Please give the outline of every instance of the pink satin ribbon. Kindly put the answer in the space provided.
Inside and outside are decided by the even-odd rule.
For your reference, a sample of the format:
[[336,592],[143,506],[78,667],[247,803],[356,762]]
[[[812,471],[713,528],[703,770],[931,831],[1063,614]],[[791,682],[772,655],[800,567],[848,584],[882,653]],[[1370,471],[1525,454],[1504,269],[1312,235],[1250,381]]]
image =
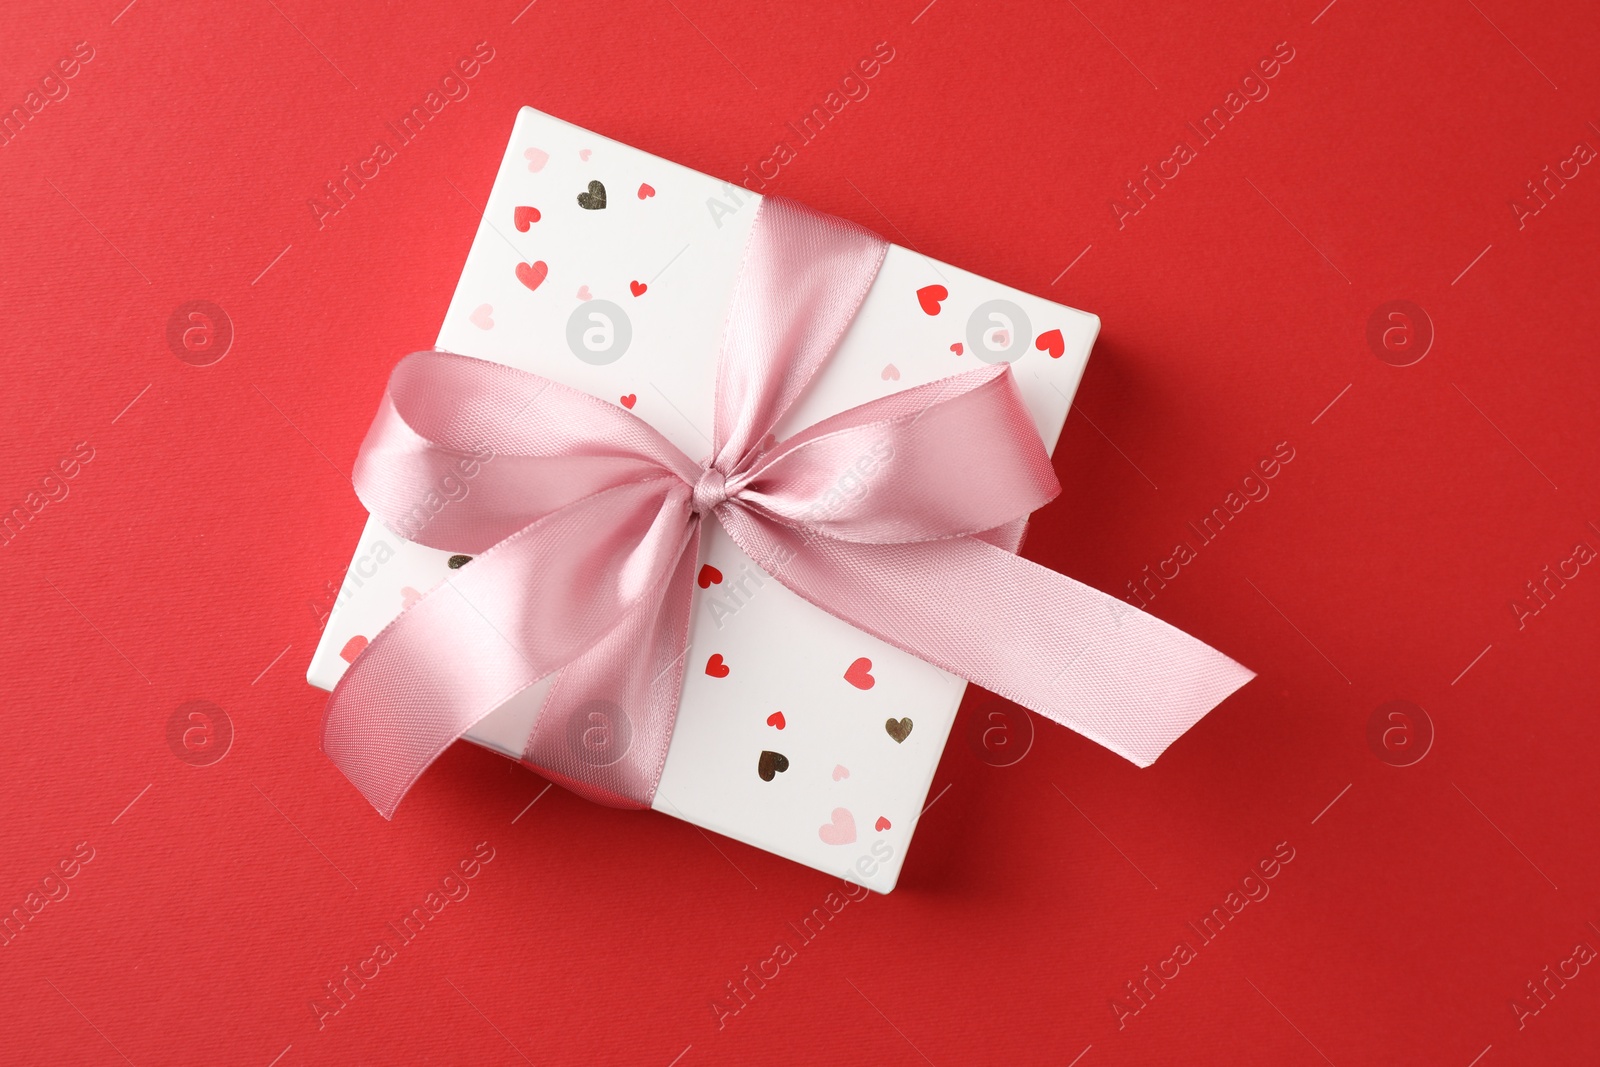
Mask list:
[[[870,232],[786,200],[768,197],[758,210],[728,313],[718,369],[713,449],[706,463],[695,462],[627,410],[532,374],[450,353],[419,351],[398,363],[357,461],[353,482],[368,511],[426,545],[475,556],[378,634],[346,672],[327,703],[324,750],[386,818],[435,757],[501,704],[540,680],[555,677],[527,742],[523,760],[549,778],[604,804],[648,807],[671,739],[682,684],[702,523],[713,517],[752,560],[800,596],[872,635],[1056,721],[1143,766],[1254,674],[1215,650],[1128,604],[1014,555],[1027,515],[1060,492],[1051,464],[1006,364],[987,367],[859,405],[778,442],[770,434],[831,355],[873,282],[888,245]],[[574,742],[591,720],[622,732],[621,753]],[[865,456],[871,469],[852,496],[833,489]],[[425,502],[431,518],[414,534],[414,516]]]

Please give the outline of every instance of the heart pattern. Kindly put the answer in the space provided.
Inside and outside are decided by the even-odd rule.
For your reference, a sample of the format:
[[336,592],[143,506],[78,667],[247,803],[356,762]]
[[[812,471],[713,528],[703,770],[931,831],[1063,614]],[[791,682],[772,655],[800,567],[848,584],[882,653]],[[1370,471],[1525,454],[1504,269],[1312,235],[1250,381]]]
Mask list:
[[712,655],[706,663],[705,672],[708,676],[715,678],[726,678],[730,673],[730,668],[725,662],[722,654],[718,653]]
[[913,721],[907,717],[903,717],[898,720],[891,718],[886,721],[885,726],[886,732],[897,744],[903,743],[913,730]]
[[642,200],[652,197],[656,195],[656,191],[652,186],[647,183],[642,183],[638,190],[638,197]]
[[766,722],[769,725],[781,731],[786,727],[786,720],[782,710],[775,712],[767,717]]
[[764,781],[771,782],[778,773],[783,773],[789,769],[789,760],[783,754],[771,751],[762,751],[758,760],[758,775]]
[[457,554],[449,557],[447,561],[447,567],[453,570],[458,569],[472,560],[473,556],[462,554]]
[[863,691],[871,689],[876,683],[876,678],[870,673],[873,664],[869,658],[861,657],[852,662],[844,673],[844,679],[853,686]]
[[578,153],[581,160],[587,163],[592,153],[592,149],[580,149]]
[[540,220],[541,214],[536,207],[519,205],[514,208],[514,226],[520,232],[528,232],[532,224]]
[[962,342],[957,342],[950,345],[950,349],[955,355],[959,356],[963,354],[964,350],[964,346]]
[[485,303],[477,307],[469,316],[469,321],[478,328],[488,331],[494,327],[494,321],[492,317],[493,309],[492,305]]
[[400,591],[402,599],[402,610],[407,610],[421,599],[421,595],[416,589],[409,587],[403,587]]
[[849,769],[841,765],[836,765],[832,773],[832,777],[834,781],[838,781],[849,778],[850,774]]
[[524,262],[517,265],[515,271],[518,280],[531,291],[538,289],[548,275],[548,265],[542,260],[529,264]]
[[833,810],[830,822],[822,825],[819,829],[819,837],[826,845],[845,845],[853,843],[856,839],[856,828],[853,816],[848,809],[840,807]]
[[586,210],[600,210],[605,208],[607,204],[606,190],[603,184],[597,180],[591,180],[588,184],[587,191],[577,194],[577,203]]
[[881,373],[881,378],[886,381],[892,380],[897,381],[900,379],[900,373],[896,366],[892,363],[885,366]]
[[353,662],[368,645],[368,639],[360,634],[350,638],[340,651],[340,656],[347,662]]
[[576,295],[579,300],[586,302],[592,299],[592,295],[587,284],[579,287]]
[[524,151],[524,157],[527,162],[527,167],[530,172],[536,173],[542,170],[550,158],[547,152],[535,147],[530,147]]
[[702,566],[697,577],[697,583],[701,589],[706,589],[715,584],[720,584],[723,580],[723,572],[708,563]]
[[630,281],[630,289],[634,297],[638,297],[644,294],[648,288],[647,284],[636,280]]
[[1064,353],[1064,340],[1060,329],[1053,329],[1039,335],[1035,342],[1035,348],[1040,351],[1047,351],[1052,358],[1057,359],[1061,358]]
[[893,824],[885,817],[880,816],[876,821],[875,826],[875,830],[881,833],[891,828]]
[[630,410],[635,406],[637,399],[636,394],[630,393],[620,397],[619,400],[623,407]]
[[931,316],[940,314],[941,304],[949,295],[947,288],[942,285],[935,284],[920,288],[916,292],[919,305],[924,312]]

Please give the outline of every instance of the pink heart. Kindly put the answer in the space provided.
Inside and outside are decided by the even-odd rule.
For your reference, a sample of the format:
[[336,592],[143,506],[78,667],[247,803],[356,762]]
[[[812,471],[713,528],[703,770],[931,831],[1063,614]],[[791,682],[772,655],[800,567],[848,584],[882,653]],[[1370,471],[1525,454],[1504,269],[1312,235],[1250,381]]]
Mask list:
[[900,380],[900,373],[896,367],[891,363],[884,368],[881,373],[881,378],[886,381],[891,380]]
[[1009,344],[1009,331],[1002,329],[993,331],[991,337],[996,347],[1003,348]]
[[589,149],[582,149],[578,153],[582,161],[587,162],[593,152]]
[[523,154],[528,163],[528,171],[536,173],[543,169],[549,158],[548,153],[538,148],[527,148]]
[[831,822],[823,825],[819,829],[819,837],[824,843],[832,845],[848,845],[856,840],[856,828],[854,818],[848,809],[840,807],[833,810]]
[[479,306],[470,314],[469,319],[474,325],[483,330],[491,330],[494,326],[494,321],[492,317],[493,309],[492,305],[486,303]]
[[638,197],[642,200],[656,195],[656,190],[647,183],[643,183],[639,188],[638,193]]
[[362,635],[357,635],[350,638],[340,651],[340,656],[348,662],[353,662],[369,644],[368,639]]
[[577,294],[577,298],[582,301],[588,301],[592,299],[591,293],[587,284],[579,287]]
[[832,773],[833,780],[837,781],[850,777],[850,771],[842,765],[836,765]]

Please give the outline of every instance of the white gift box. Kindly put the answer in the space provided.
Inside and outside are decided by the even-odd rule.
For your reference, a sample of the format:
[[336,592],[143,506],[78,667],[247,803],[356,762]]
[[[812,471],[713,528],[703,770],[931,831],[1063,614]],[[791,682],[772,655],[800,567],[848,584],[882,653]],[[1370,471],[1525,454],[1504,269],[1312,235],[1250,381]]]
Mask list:
[[[760,196],[525,107],[519,116],[435,347],[523,369],[627,406],[691,457],[709,453],[715,371],[723,320]],[[842,622],[792,593],[749,560],[714,522],[704,525],[703,558],[722,578],[695,590],[689,659],[676,725],[652,808],[886,894],[895,885],[966,683]],[[781,437],[860,403],[993,362],[1008,361],[1045,446],[1053,450],[1097,331],[1098,319],[891,245],[870,291],[833,357],[777,430]],[[311,684],[330,690],[365,643],[466,558],[406,541],[370,517],[307,673]],[[518,759],[549,680],[502,705],[466,736],[473,742]],[[717,673],[699,668],[719,655]]]

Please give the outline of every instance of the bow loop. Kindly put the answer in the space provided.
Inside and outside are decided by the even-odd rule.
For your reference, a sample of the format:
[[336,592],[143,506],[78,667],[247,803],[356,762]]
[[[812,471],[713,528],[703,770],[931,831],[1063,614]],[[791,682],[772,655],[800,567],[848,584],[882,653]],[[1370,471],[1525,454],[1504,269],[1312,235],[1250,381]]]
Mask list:
[[1055,497],[1061,491],[1047,455],[1007,365],[975,370],[868,402],[822,421],[779,444],[753,469],[740,500],[779,522],[806,528],[819,536],[864,543],[898,543],[971,536],[1022,519]]
[[604,489],[674,475],[693,483],[699,468],[654,429],[631,413],[579,391],[512,368],[451,353],[424,350],[398,362],[352,473],[358,496],[370,512],[407,540],[454,552],[479,554],[535,521]]

